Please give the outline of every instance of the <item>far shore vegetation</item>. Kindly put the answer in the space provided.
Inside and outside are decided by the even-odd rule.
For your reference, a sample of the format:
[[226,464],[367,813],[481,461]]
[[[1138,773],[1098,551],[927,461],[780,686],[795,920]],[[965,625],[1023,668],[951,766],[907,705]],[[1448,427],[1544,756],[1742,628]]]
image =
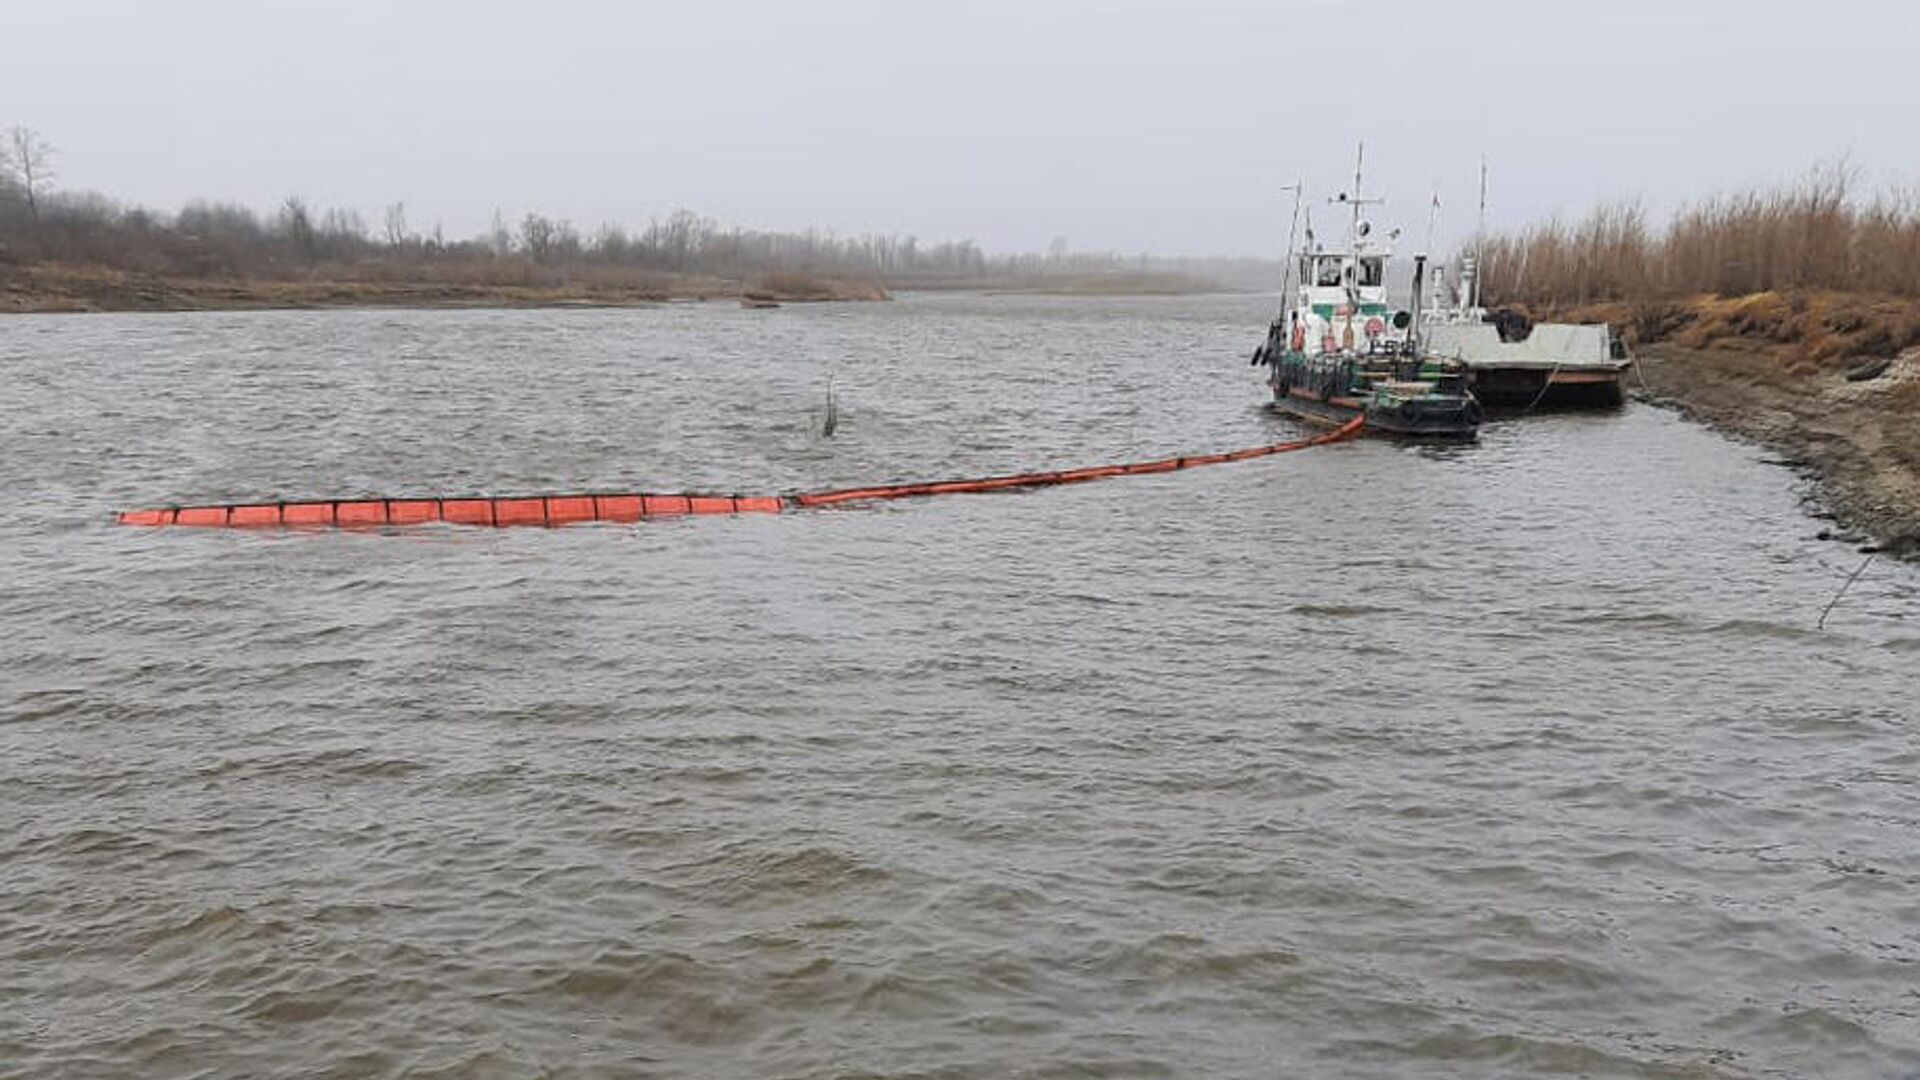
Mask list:
[[58,187],[56,149],[36,132],[15,126],[0,141],[0,311],[174,309],[351,305],[517,305],[620,304],[737,297],[758,303],[885,299],[891,289],[979,289],[1087,294],[1182,293],[1260,286],[1274,266],[1261,260],[1183,259],[1069,252],[1060,239],[1045,254],[991,255],[969,240],[926,243],[913,236],[842,236],[818,230],[783,232],[728,227],[685,210],[635,228],[611,222],[589,229],[538,213],[496,220],[480,237],[451,238],[437,225],[421,228],[405,202],[391,203],[370,223],[360,210],[314,207],[296,195],[265,211],[232,203],[200,201],[171,212],[123,204],[107,196]]

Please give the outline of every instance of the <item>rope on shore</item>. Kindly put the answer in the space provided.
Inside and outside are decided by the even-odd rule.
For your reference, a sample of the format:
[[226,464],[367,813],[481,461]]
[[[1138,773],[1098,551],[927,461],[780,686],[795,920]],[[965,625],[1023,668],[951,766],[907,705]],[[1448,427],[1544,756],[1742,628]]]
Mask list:
[[1056,471],[967,479],[835,489],[775,496],[626,493],[457,498],[420,497],[179,506],[121,512],[116,519],[122,525],[221,527],[323,527],[364,528],[420,525],[435,522],[481,526],[555,526],[593,522],[630,523],[661,517],[771,513],[865,501],[1067,485],[1120,476],[1146,475],[1258,458],[1346,440],[1359,434],[1365,420],[1358,416],[1340,428],[1305,439],[1253,447],[1230,452]]

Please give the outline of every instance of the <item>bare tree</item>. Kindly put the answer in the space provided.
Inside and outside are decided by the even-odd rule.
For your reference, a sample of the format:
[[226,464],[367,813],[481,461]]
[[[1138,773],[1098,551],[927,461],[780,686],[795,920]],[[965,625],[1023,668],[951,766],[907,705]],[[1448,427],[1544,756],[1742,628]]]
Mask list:
[[7,142],[12,169],[16,172],[25,195],[30,215],[35,221],[39,219],[37,197],[56,177],[51,161],[56,150],[49,142],[32,129],[16,125],[9,130]]
[[495,256],[503,258],[512,251],[512,236],[501,211],[497,207],[493,215],[488,242]]
[[310,214],[303,199],[296,195],[286,198],[280,213],[279,225],[284,234],[290,239],[298,254],[304,259],[311,259],[315,253],[315,228]]
[[524,250],[537,262],[547,262],[554,250],[557,237],[556,223],[540,214],[529,212],[521,223],[521,243]]
[[384,220],[385,238],[389,248],[398,248],[406,242],[408,238],[404,201],[393,203],[386,208]]
[[333,207],[326,210],[322,217],[320,231],[335,248],[334,254],[340,254],[343,249],[350,248],[367,239],[368,229],[359,211],[354,209]]

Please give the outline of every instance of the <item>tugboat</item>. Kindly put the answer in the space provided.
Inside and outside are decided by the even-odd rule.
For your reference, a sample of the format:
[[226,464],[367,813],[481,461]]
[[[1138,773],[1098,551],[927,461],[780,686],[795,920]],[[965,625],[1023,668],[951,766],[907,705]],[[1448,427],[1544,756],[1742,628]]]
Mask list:
[[[1346,250],[1329,252],[1316,243],[1309,218],[1305,251],[1295,254],[1291,229],[1283,297],[1289,290],[1296,265],[1301,277],[1293,309],[1270,325],[1266,341],[1253,353],[1253,365],[1268,367],[1274,407],[1312,422],[1342,424],[1364,415],[1365,429],[1421,438],[1467,440],[1475,438],[1485,412],[1467,385],[1467,368],[1458,361],[1429,354],[1421,348],[1420,307],[1427,256],[1415,255],[1411,310],[1393,310],[1387,301],[1386,273],[1390,249],[1372,238],[1372,225],[1362,217],[1363,207],[1381,201],[1360,196],[1361,169],[1356,167],[1354,195],[1340,194],[1333,202],[1352,210]],[[1299,189],[1296,185],[1295,230],[1300,220]]]

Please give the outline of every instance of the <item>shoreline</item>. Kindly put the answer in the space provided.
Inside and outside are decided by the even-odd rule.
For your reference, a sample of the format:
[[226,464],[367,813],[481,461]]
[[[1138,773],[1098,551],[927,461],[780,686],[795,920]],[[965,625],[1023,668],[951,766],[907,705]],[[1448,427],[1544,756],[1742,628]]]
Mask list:
[[699,275],[661,275],[645,281],[597,282],[590,280],[552,285],[336,279],[285,280],[193,279],[83,267],[31,266],[0,273],[0,313],[171,312],[403,307],[414,308],[505,308],[634,307],[678,302],[747,300],[772,303],[869,302],[891,299],[879,285],[804,275],[770,275],[764,280],[748,281]]
[[638,278],[581,276],[580,280],[550,285],[419,280],[367,280],[329,277],[306,280],[187,278],[98,268],[44,264],[0,269],[0,314],[284,310],[399,307],[433,309],[500,308],[635,307],[677,302],[738,301],[757,307],[829,302],[878,302],[892,299],[890,288],[905,292],[960,292],[1077,297],[1206,295],[1231,290],[1209,281],[1158,274],[1123,274],[1061,277],[998,276],[971,280],[945,278],[894,281],[888,285],[779,271],[756,279],[661,273]]
[[1836,524],[1822,536],[1876,548],[1901,558],[1920,559],[1920,307],[1900,296],[1824,289],[1796,289],[1723,296],[1706,294],[1680,299],[1514,305],[1514,309],[1537,320],[1609,324],[1631,347],[1637,365],[1631,388],[1638,397],[1671,407],[1716,430],[1766,447],[1810,480],[1809,501]]
[[1809,501],[1816,502],[1836,524],[1819,535],[1907,559],[1920,558],[1920,348],[1901,353],[1878,378],[1850,383],[1841,371],[1794,372],[1761,344],[1703,349],[1662,342],[1641,346],[1636,353],[1635,395],[1654,404],[1673,407],[1692,420],[1771,450],[1810,481]]

